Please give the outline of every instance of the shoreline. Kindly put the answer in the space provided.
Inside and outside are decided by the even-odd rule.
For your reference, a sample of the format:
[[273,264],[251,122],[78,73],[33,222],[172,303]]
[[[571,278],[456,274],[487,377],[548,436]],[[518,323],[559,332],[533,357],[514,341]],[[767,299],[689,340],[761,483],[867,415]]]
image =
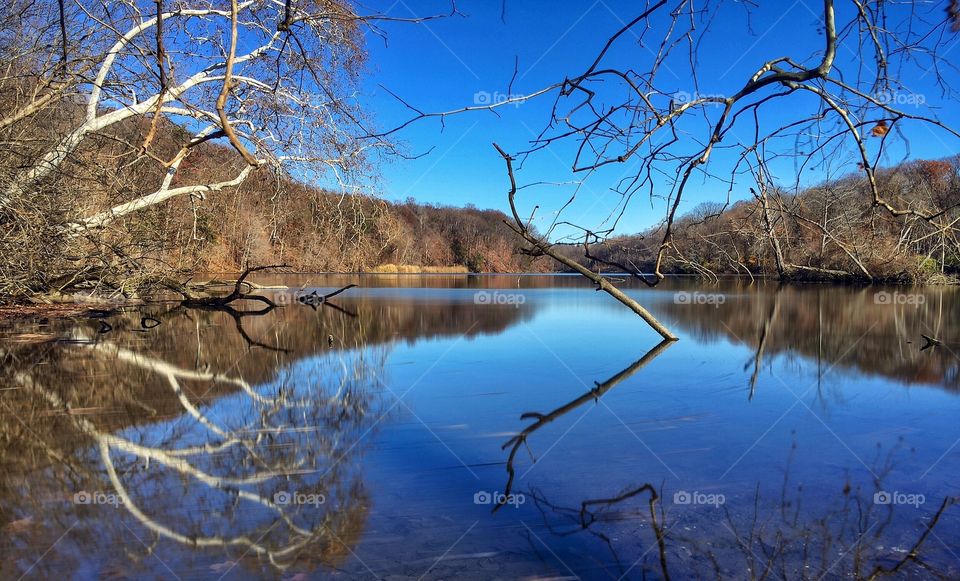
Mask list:
[[[41,303],[0,297],[0,323],[6,323],[50,318],[89,317],[116,311],[125,307],[166,302],[163,298],[149,299],[140,298],[127,301],[92,301],[88,295],[78,295],[74,301],[63,297],[57,302]],[[920,287],[941,288],[958,285],[958,280],[945,276],[942,281],[921,283],[895,279],[877,279],[870,281],[859,279],[792,278],[785,280],[769,275],[754,275],[752,279],[748,276],[733,274],[724,274],[711,281],[703,281],[706,287],[721,281],[743,280],[747,282],[770,283],[789,285],[817,285],[914,288]],[[537,272],[496,273],[389,273],[363,272],[286,272],[276,274],[299,276],[338,276],[381,277],[442,277],[446,276],[465,277],[582,277],[580,273],[564,272],[541,273]],[[667,274],[665,280],[685,280],[703,278],[692,274]],[[630,273],[606,272],[601,276],[631,279]],[[198,273],[198,276],[221,275],[231,276],[238,273],[222,272]],[[270,287],[274,290],[292,289],[296,286]]]
[[78,302],[64,302],[52,304],[22,303],[15,302],[0,304],[0,323],[34,320],[40,318],[64,318],[78,316],[90,316],[94,314],[102,314],[106,312],[111,312],[115,309]]

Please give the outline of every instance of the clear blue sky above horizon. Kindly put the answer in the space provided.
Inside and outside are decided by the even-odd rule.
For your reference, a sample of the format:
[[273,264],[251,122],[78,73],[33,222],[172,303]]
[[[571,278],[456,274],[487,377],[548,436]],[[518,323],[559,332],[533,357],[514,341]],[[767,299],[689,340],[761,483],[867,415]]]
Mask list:
[[[512,94],[527,94],[586,70],[610,36],[645,9],[644,2],[609,0],[562,2],[546,0],[507,0],[504,20],[500,0],[461,0],[456,4],[462,15],[417,24],[385,23],[386,41],[368,33],[370,67],[362,97],[381,128],[391,128],[409,120],[413,113],[388,93],[385,87],[422,111],[445,111],[475,104],[478,95],[493,99],[506,94],[517,65]],[[501,107],[497,114],[483,111],[417,121],[395,135],[409,154],[429,153],[415,160],[394,159],[382,167],[378,189],[385,198],[398,201],[411,197],[420,202],[507,210],[505,164],[490,144],[497,142],[508,151],[522,150],[548,122],[554,94],[520,104]],[[788,55],[806,64],[817,60],[824,44],[821,3],[814,0],[764,2],[749,11],[741,4],[733,1],[713,19],[711,41],[698,51],[700,94],[732,94],[765,60]],[[593,178],[563,215],[586,225],[601,223],[620,198],[608,190],[623,172],[619,169]],[[960,152],[960,141],[946,133],[920,128],[909,136],[909,148],[895,145],[882,161],[889,165],[908,158],[940,158]],[[571,180],[572,144],[554,146],[527,161],[517,178],[522,182]],[[935,115],[957,127],[960,116],[934,83],[936,76],[921,72],[906,80],[913,94],[920,94]],[[664,201],[634,198],[617,231],[630,234],[658,223],[664,215]],[[447,12],[451,4],[442,0],[379,0],[367,7],[399,18]],[[643,71],[653,54],[633,36],[623,35],[614,46],[604,63]],[[537,219],[546,221],[570,196],[569,188],[559,186],[520,194],[522,208],[542,207]],[[727,200],[728,183],[705,179],[684,196],[681,213],[702,202]],[[691,78],[664,70],[659,84],[675,84],[675,91],[696,92]],[[847,47],[838,56],[837,69],[854,64],[860,57]],[[795,120],[794,104],[774,113],[774,121]],[[749,198],[748,182],[733,186],[733,199]],[[838,25],[854,4],[838,2]],[[655,29],[669,23],[663,13],[650,20]],[[946,50],[955,50],[960,37],[946,39]],[[815,172],[805,178],[811,184],[827,176]],[[855,159],[841,160],[844,167],[856,172]],[[929,15],[943,10],[933,2]],[[790,175],[792,165],[776,169]],[[650,36],[655,48],[660,37]],[[738,140],[735,131],[727,140]]]

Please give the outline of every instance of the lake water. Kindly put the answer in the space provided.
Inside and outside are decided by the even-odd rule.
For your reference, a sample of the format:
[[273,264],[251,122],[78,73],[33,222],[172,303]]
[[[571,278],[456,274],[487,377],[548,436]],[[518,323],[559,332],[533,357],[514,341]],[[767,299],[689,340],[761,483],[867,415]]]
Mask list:
[[[317,307],[301,304],[289,293],[265,291],[285,305],[265,312],[233,313],[154,305],[99,317],[6,324],[0,336],[0,578],[279,579],[336,578],[422,579],[863,578],[960,578],[960,483],[960,303],[955,288],[889,289],[731,281],[710,285],[673,279],[654,289],[622,285],[681,338],[666,344],[634,314],[578,276],[288,276],[257,280],[328,291],[353,281],[360,285]],[[944,344],[923,350],[925,334]]]

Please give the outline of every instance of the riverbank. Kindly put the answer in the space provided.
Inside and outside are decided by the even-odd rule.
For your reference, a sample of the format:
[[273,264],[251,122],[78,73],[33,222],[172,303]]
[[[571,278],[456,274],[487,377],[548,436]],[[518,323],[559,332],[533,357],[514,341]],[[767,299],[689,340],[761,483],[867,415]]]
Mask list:
[[[84,316],[91,316],[138,304],[163,301],[162,297],[124,301],[92,301],[90,295],[61,295],[57,301],[48,303],[30,302],[22,297],[0,297],[0,322]],[[399,283],[386,281],[416,280],[418,276],[491,277],[550,277],[579,278],[579,273],[563,272],[545,273],[533,272],[501,273],[473,273],[453,267],[412,267],[408,265],[384,265],[374,272],[331,273],[303,272],[282,274],[308,277],[302,284],[288,289],[293,290],[314,284],[308,279],[314,276],[340,276],[353,283],[352,277],[361,277],[360,286],[392,286]],[[779,281],[776,276],[756,274],[752,277],[730,274],[720,274],[715,279],[707,280],[692,274],[667,274],[665,281],[700,278],[706,287],[723,281],[740,280],[746,284],[761,283],[778,283],[788,285],[841,285],[914,288],[918,287],[946,287],[960,284],[957,278],[951,275],[938,275],[921,283],[901,278],[868,280],[861,278],[798,276]],[[600,273],[604,276],[625,283],[635,280],[629,273],[611,271]],[[274,291],[288,288],[256,285],[256,289]],[[228,278],[236,275],[229,273],[207,274],[203,276]],[[365,277],[387,277],[376,284],[369,278],[366,284],[361,281]],[[269,280],[278,273],[261,273],[259,277],[265,277]]]
[[78,316],[86,316],[104,312],[104,308],[78,302],[76,303],[36,304],[29,303],[25,304],[0,304],[0,322],[4,322],[43,318],[54,318]]

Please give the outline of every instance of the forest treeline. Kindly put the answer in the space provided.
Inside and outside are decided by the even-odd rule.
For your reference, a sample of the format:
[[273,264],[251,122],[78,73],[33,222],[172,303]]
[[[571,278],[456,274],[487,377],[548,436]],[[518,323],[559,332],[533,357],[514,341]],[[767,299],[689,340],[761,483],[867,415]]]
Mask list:
[[[423,204],[415,201],[392,202],[370,195],[336,193],[304,183],[310,176],[291,176],[261,168],[239,185],[201,195],[181,196],[145,208],[129,219],[121,217],[93,235],[62,236],[66,215],[89,215],[120,204],[135,192],[139,183],[160,179],[156,165],[141,163],[129,145],[143,142],[154,123],[148,116],[134,122],[119,124],[93,137],[51,187],[18,208],[19,218],[0,232],[0,266],[3,284],[0,294],[12,295],[59,286],[86,276],[95,285],[108,272],[125,272],[128,291],[159,275],[237,271],[254,264],[286,264],[298,271],[363,272],[457,271],[462,272],[550,272],[563,267],[547,257],[532,257],[523,252],[523,241],[503,223],[508,218],[502,211]],[[960,270],[960,252],[952,225],[960,199],[960,159],[915,161],[877,172],[878,182],[894,199],[932,208],[950,208],[939,222],[893,214],[871,205],[865,176],[855,174],[793,193],[774,187],[732,204],[704,203],[674,222],[672,249],[662,270],[670,274],[772,276],[795,279],[946,280]],[[596,271],[652,271],[662,230],[656,227],[640,234],[616,237],[596,244],[560,247],[565,254]],[[177,171],[177,181],[213,183],[227,179],[243,167],[243,161],[222,144],[202,143],[195,147]],[[22,137],[41,143],[76,121],[62,108],[34,119]],[[162,159],[174,156],[188,131],[165,121],[152,139],[151,156]],[[9,149],[0,152],[2,166],[13,169],[29,158],[29,151]]]
[[[84,282],[134,294],[160,277],[188,277],[191,273],[239,271],[250,265],[285,264],[298,271],[362,272],[367,271],[406,272],[427,271],[490,272],[544,271],[550,263],[518,253],[520,242],[504,223],[506,215],[499,211],[420,204],[412,200],[392,202],[370,195],[336,192],[306,184],[310,176],[293,176],[260,167],[237,186],[170,199],[113,220],[97,230],[71,232],[65,226],[73,215],[97,215],[129,200],[142,184],[162,180],[162,171],[152,159],[172,159],[190,135],[185,129],[166,121],[157,124],[148,155],[130,145],[144,142],[153,126],[150,116],[118,124],[91,137],[46,187],[12,206],[13,216],[0,231],[0,295],[22,296]],[[179,168],[170,188],[182,183],[218,183],[243,170],[244,161],[225,145],[207,142],[194,146]],[[31,143],[39,153],[76,121],[69,106],[34,116],[17,138],[22,143]],[[30,147],[0,149],[0,168],[8,175],[34,162]]]
[[[386,17],[343,0],[305,3],[235,2],[227,10],[204,2],[191,7],[174,3],[38,2],[15,0],[0,7],[0,165],[0,298],[9,301],[72,301],[82,294],[111,298],[133,298],[171,291],[196,299],[184,283],[200,273],[235,271],[259,265],[283,264],[300,271],[479,271],[536,270],[539,266],[515,253],[518,244],[500,212],[388,202],[367,193],[382,161],[396,157],[400,146],[382,135],[360,98],[360,79],[366,68],[365,32]],[[412,23],[440,16],[427,14],[409,19]]]
[[[924,282],[952,282],[960,271],[960,244],[954,227],[960,218],[960,156],[947,159],[910,161],[874,172],[878,187],[900,206],[930,211],[932,218],[919,212],[896,215],[873,203],[868,179],[862,172],[801,189],[792,190],[771,186],[759,192],[750,187],[752,198],[727,204],[710,202],[701,204],[675,221],[663,272],[713,278],[720,275],[767,276],[796,280],[846,280]],[[615,237],[594,245],[569,247],[564,251],[592,269],[652,272],[664,229],[658,226],[640,234]]]
[[[126,298],[173,290],[194,301],[185,283],[199,273],[235,271],[258,265],[284,264],[299,271],[468,272],[546,271],[580,267],[580,273],[628,271],[656,284],[665,274],[772,276],[787,279],[950,281],[960,267],[956,224],[960,221],[958,159],[915,161],[888,168],[873,167],[863,141],[898,134],[893,124],[910,118],[941,128],[935,119],[902,113],[859,90],[846,89],[820,104],[846,119],[839,132],[822,131],[823,110],[787,128],[822,142],[811,150],[827,156],[826,145],[852,139],[861,152],[860,172],[804,189],[781,186],[800,182],[795,175],[771,175],[767,163],[780,156],[802,159],[801,169],[825,168],[825,161],[792,149],[739,166],[725,183],[757,182],[747,199],[730,204],[706,203],[679,217],[689,179],[655,188],[643,175],[668,175],[671,167],[687,178],[705,169],[715,138],[698,154],[662,152],[653,137],[669,119],[716,105],[716,98],[695,99],[676,111],[666,88],[614,109],[628,112],[620,121],[604,115],[583,127],[623,123],[615,132],[573,130],[534,144],[536,150],[555,139],[584,139],[581,151],[632,151],[596,163],[639,163],[631,183],[669,201],[662,225],[633,236],[601,237],[554,214],[557,223],[570,226],[576,245],[556,245],[558,231],[527,228],[519,213],[389,202],[370,193],[382,161],[404,155],[391,130],[380,127],[360,97],[367,59],[365,33],[387,17],[344,0],[311,3],[243,2],[226,10],[202,2],[192,8],[161,2],[102,3],[13,1],[0,6],[0,208],[0,299],[24,301],[73,300],[78,293]],[[803,77],[827,81],[838,45],[852,40],[836,30],[875,30],[869,23],[837,28],[831,2],[824,3],[828,48],[821,62],[803,65]],[[770,78],[749,80],[735,101],[776,85],[826,95],[816,86],[795,87],[795,73],[766,68]],[[612,70],[594,67],[556,87],[601,79]],[[600,111],[585,105],[594,93],[577,91],[571,111]],[[719,137],[740,113],[724,116],[710,134]],[[743,146],[743,163],[771,135]],[[505,176],[495,176],[489,191],[501,188],[507,201]],[[865,106],[856,125],[841,112]],[[425,14],[406,20],[411,25],[443,16]],[[633,157],[636,143],[647,143],[655,149]],[[652,87],[661,62],[655,61],[647,84]],[[501,150],[512,182],[512,157]]]

